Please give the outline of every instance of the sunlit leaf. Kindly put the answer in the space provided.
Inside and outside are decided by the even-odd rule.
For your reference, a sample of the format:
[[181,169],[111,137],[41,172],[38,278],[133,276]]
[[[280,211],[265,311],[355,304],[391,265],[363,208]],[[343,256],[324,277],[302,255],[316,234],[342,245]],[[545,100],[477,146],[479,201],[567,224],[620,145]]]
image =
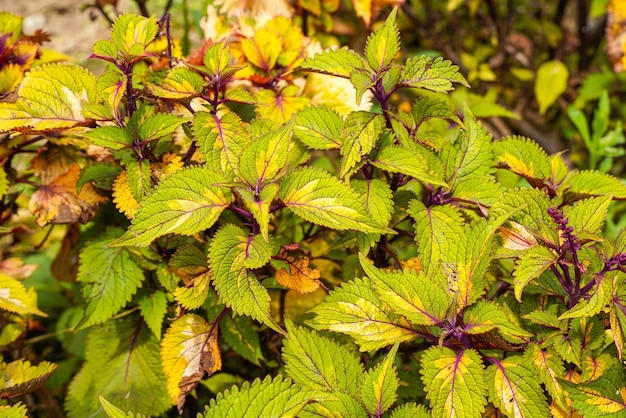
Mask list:
[[399,345],[396,343],[389,352],[385,360],[366,372],[362,379],[360,387],[360,396],[369,413],[373,415],[379,415],[387,411],[395,402],[397,398],[397,392],[399,385],[399,381],[394,363],[395,356]]
[[0,362],[0,399],[15,398],[33,392],[45,383],[57,367],[57,365],[49,362],[42,362],[35,367],[28,361],[20,359],[9,363]]

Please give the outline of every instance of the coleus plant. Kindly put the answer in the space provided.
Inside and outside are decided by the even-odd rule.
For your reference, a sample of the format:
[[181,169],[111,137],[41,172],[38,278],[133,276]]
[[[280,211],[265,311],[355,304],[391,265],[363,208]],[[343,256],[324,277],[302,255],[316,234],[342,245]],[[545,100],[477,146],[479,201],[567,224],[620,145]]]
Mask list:
[[[271,20],[252,37],[218,42],[208,46],[200,62],[174,65],[169,39],[161,49],[153,47],[163,21],[126,14],[116,19],[111,38],[95,44],[94,56],[111,64],[99,78],[74,65],[56,64],[33,68],[19,86],[17,102],[0,104],[0,129],[15,133],[8,155],[13,156],[39,140],[46,143],[33,160],[34,171],[21,178],[5,158],[6,187],[36,187],[30,205],[40,225],[87,221],[76,279],[85,310],[72,324],[87,334],[82,367],[70,384],[65,406],[70,417],[160,415],[175,404],[181,413],[206,385],[215,395],[200,416],[430,417],[504,415],[513,417],[622,415],[626,409],[626,375],[622,362],[626,324],[626,233],[612,239],[601,232],[612,199],[626,199],[626,187],[620,180],[597,171],[570,171],[560,154],[549,156],[529,138],[509,137],[494,141],[466,107],[462,121],[441,97],[457,83],[467,85],[457,67],[440,58],[412,57],[400,63],[400,42],[395,11],[369,36],[363,56],[345,47],[306,57],[303,34],[285,18]],[[353,84],[358,102],[369,94],[376,110],[360,110],[344,115],[303,95],[294,80],[310,72],[347,79]],[[3,275],[0,308],[18,315],[43,314],[18,279]],[[21,375],[5,382],[6,392],[52,372],[48,366],[39,373]],[[397,105],[398,94],[415,98],[410,107]],[[45,160],[56,169],[38,171]],[[235,375],[245,373],[250,380],[242,384]],[[110,198],[123,217],[104,201]],[[29,309],[15,308],[15,298]]]

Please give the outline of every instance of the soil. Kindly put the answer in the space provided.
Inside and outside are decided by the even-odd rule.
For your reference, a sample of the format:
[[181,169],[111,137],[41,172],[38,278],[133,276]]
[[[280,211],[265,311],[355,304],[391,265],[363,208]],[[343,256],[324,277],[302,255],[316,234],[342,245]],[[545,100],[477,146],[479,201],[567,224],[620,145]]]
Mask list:
[[[95,8],[84,7],[88,4],[93,4],[93,1],[83,0],[0,0],[0,11],[7,11],[24,17],[24,33],[29,35],[39,28],[50,34],[51,42],[43,44],[44,48],[55,50],[74,58],[77,63],[89,67],[98,67],[96,63],[88,62],[88,58],[91,53],[93,44],[98,40],[110,37],[110,25]],[[118,0],[118,10],[129,10],[129,0]]]

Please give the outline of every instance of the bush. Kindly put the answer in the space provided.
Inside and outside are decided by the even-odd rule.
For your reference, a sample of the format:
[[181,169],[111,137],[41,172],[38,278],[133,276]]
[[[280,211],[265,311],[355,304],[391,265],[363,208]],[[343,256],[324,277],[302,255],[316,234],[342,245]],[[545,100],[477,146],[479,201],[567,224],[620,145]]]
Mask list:
[[[37,390],[44,408],[51,408],[50,387],[62,397],[69,417],[153,415],[202,413],[204,417],[236,416],[421,417],[504,415],[537,417],[623,413],[624,365],[626,235],[621,231],[613,241],[602,230],[612,200],[626,199],[626,186],[617,178],[595,170],[569,170],[561,154],[549,155],[532,140],[514,135],[494,141],[466,106],[462,119],[441,97],[466,81],[456,66],[440,58],[414,56],[402,61],[395,9],[368,38],[363,56],[346,47],[309,54],[301,29],[283,16],[269,20],[249,34],[205,44],[201,53],[185,61],[178,57],[164,21],[125,13],[114,22],[111,39],[94,44],[94,57],[109,63],[106,71],[98,77],[75,65],[55,62],[31,68],[20,82],[16,100],[0,103],[0,128],[8,133],[3,140],[3,253],[10,257],[0,268],[0,303],[4,352],[2,397],[14,399]],[[45,260],[40,254],[48,237],[35,241],[29,233],[38,224],[58,243],[43,252],[56,254],[50,268],[55,277],[33,273],[28,263]],[[55,330],[56,341],[40,348],[47,336],[25,338],[33,329]],[[23,403],[2,407],[17,417],[25,414]],[[394,100],[399,91],[414,98],[410,106]],[[354,91],[357,103],[341,99]],[[33,218],[22,209],[27,199]]]

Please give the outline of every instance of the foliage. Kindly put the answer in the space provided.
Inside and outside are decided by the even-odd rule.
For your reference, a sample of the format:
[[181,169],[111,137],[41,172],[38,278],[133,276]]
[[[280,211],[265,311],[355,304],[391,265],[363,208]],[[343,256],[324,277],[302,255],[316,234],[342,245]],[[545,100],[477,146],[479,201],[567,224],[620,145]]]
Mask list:
[[[50,326],[64,355],[35,365],[22,358],[0,363],[3,398],[19,398],[26,393],[56,389],[69,417],[100,416],[121,417],[195,414],[202,416],[402,417],[499,415],[525,417],[624,414],[626,303],[626,235],[622,229],[612,238],[602,230],[613,201],[626,200],[626,184],[594,164],[617,155],[599,147],[608,131],[606,95],[601,99],[592,134],[574,110],[569,115],[587,139],[595,162],[590,170],[569,169],[562,152],[550,155],[529,138],[513,135],[494,140],[467,105],[459,115],[445,100],[457,86],[470,87],[456,65],[437,56],[402,56],[397,7],[366,39],[363,56],[348,47],[308,51],[311,41],[294,22],[282,16],[242,25],[237,32],[220,19],[205,24],[212,37],[195,57],[174,57],[166,20],[123,13],[112,26],[111,38],[94,44],[94,57],[107,64],[99,77],[71,63],[37,65],[24,75],[12,101],[0,102],[0,129],[7,132],[2,144],[2,252],[13,256],[0,264],[0,343],[7,358],[25,344],[36,347],[37,337],[24,339],[31,328]],[[48,237],[35,246],[26,232],[44,226],[57,244],[44,250],[53,254],[52,278],[41,279],[31,266]],[[298,6],[326,22],[336,3],[299,1]],[[369,24],[372,7],[386,2],[353,2],[354,10]],[[556,97],[537,97],[543,113]],[[24,414],[24,405],[15,402],[7,411]],[[401,94],[414,99],[409,103],[396,101]],[[350,100],[337,103],[348,92]]]

